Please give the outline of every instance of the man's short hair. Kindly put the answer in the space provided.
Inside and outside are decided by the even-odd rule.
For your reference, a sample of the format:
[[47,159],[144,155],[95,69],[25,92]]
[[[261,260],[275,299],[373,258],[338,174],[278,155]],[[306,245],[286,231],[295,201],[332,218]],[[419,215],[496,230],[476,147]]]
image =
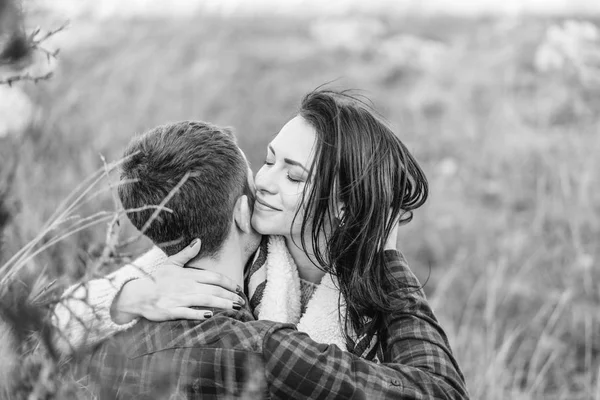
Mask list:
[[[185,121],[160,126],[134,138],[125,151],[121,174],[121,183],[118,189],[120,199],[125,209],[130,210],[146,206],[158,206],[187,175],[185,182],[165,205],[173,213],[163,210],[144,233],[169,255],[179,252],[195,238],[203,240],[200,255],[215,257],[229,233],[236,201],[243,194],[252,195],[248,183],[248,164],[239,147],[231,130],[200,121]],[[156,209],[126,213],[136,228],[141,231]]]

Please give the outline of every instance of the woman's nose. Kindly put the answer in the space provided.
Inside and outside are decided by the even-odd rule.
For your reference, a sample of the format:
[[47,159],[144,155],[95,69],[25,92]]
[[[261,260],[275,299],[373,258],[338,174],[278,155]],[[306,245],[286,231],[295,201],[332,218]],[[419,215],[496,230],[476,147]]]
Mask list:
[[268,168],[271,166],[265,165],[256,173],[255,179],[255,183],[257,192],[260,192],[272,194],[276,193],[277,190],[275,178],[273,172],[273,168]]

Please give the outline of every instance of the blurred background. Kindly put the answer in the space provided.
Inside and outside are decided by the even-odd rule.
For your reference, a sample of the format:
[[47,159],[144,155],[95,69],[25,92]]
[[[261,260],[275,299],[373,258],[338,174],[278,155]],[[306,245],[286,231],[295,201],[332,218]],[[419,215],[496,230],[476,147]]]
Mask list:
[[[0,159],[0,222],[6,223],[2,259],[6,261],[44,229],[44,223],[71,192],[103,164],[100,154],[110,161],[118,160],[132,135],[168,121],[199,119],[233,127],[255,171],[261,166],[267,143],[295,113],[302,95],[324,83],[336,89],[355,88],[370,98],[421,163],[430,181],[430,200],[400,232],[398,245],[421,281],[461,364],[473,399],[600,399],[600,173],[600,1],[505,0],[335,1],[300,0],[288,1],[107,1],[97,2],[33,0],[23,3],[24,23],[16,28],[28,33],[41,26],[38,38],[70,21],[68,27],[43,41],[21,66],[0,65]],[[101,253],[106,239],[106,220],[72,234],[28,261],[28,270],[73,281],[86,273],[85,266]],[[107,189],[77,208],[82,217],[115,208]],[[126,249],[134,255],[149,245],[144,241]],[[15,73],[28,78],[6,84]],[[31,79],[51,72],[52,76],[34,83]],[[119,235],[126,238],[134,232],[126,226]]]

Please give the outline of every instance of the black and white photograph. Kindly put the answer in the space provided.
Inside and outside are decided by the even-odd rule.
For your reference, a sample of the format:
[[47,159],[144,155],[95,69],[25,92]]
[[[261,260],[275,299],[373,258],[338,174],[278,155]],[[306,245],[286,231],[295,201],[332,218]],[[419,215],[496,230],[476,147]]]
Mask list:
[[600,0],[575,0],[0,0],[0,400],[309,399],[600,400]]

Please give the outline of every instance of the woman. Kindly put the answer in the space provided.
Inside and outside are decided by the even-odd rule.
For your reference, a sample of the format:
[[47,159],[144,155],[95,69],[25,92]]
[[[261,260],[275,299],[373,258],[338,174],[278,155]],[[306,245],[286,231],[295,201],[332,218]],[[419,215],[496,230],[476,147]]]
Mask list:
[[[265,163],[256,175],[256,199],[252,223],[259,233],[272,236],[265,238],[248,271],[247,285],[253,309],[259,318],[295,323],[315,340],[331,343],[370,360],[388,363],[412,362],[446,380],[453,395],[467,397],[464,382],[446,339],[424,298],[417,281],[398,252],[383,251],[395,247],[396,226],[410,221],[413,210],[421,206],[427,198],[427,181],[416,161],[397,137],[366,104],[344,92],[317,90],[303,98],[298,115],[286,124],[268,147]],[[198,275],[194,288],[205,297],[184,300],[176,296],[185,285],[190,290],[189,278],[177,278],[180,268],[174,268],[153,279],[138,279],[136,283],[146,282],[146,290],[128,291],[126,283],[141,276],[136,268],[128,266],[111,275],[109,280],[89,287],[88,303],[95,307],[94,319],[89,310],[78,309],[73,300],[66,304],[86,326],[77,329],[67,323],[64,309],[57,307],[58,325],[75,342],[91,344],[116,331],[126,329],[141,315],[149,319],[197,318],[190,306],[232,306],[239,296],[205,284],[214,284],[216,277],[211,274]],[[137,260],[137,265],[148,265],[155,255],[148,255],[146,259]],[[167,264],[181,264],[181,258],[174,256]],[[233,290],[230,283],[222,282],[220,286]],[[430,335],[435,336],[435,346],[429,344]],[[444,368],[436,370],[442,357]],[[167,288],[158,291],[156,284]],[[71,288],[65,296],[73,295]]]
[[[347,346],[352,346],[352,332],[370,338],[385,333],[384,316],[404,307],[402,290],[419,290],[415,288],[396,287],[393,277],[386,265],[383,250],[387,239],[399,220],[403,223],[410,221],[412,210],[422,205],[427,198],[427,181],[417,163],[394,133],[363,104],[348,95],[323,91],[309,94],[302,102],[299,114],[285,125],[275,139],[269,144],[264,164],[255,177],[257,192],[252,224],[259,233],[266,235],[282,235],[303,283],[319,283],[327,272],[333,279],[333,285],[338,287],[344,304],[341,317]],[[258,316],[268,319],[273,313]]]

